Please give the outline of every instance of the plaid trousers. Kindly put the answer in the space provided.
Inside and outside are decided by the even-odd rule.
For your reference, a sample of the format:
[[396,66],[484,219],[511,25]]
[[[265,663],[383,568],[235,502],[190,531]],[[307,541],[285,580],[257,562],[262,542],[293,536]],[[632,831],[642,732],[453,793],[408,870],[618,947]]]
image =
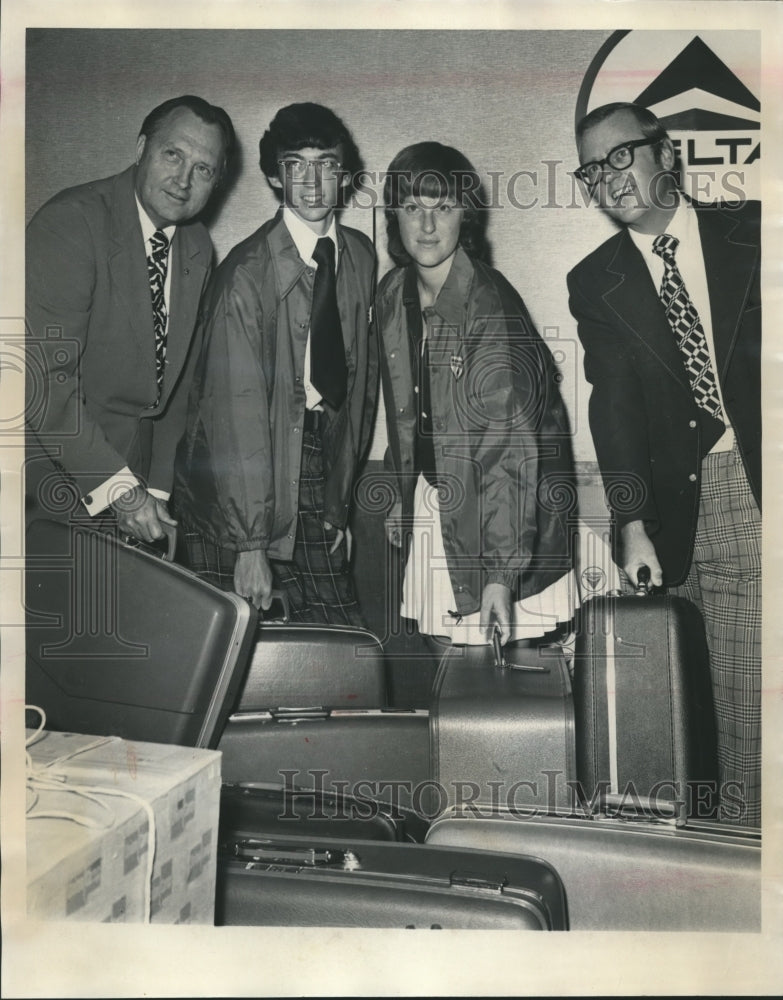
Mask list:
[[[323,450],[320,432],[304,431],[303,436],[297,527],[292,561],[270,560],[274,588],[287,594],[291,621],[299,623],[332,624],[367,628],[356,598],[345,539],[332,555],[329,551],[336,536],[336,529],[327,530],[323,523],[325,504],[325,481],[323,463]],[[223,590],[234,591],[234,567],[237,555],[236,551],[220,547],[187,525],[182,519],[188,566],[204,579]]]
[[693,559],[687,580],[672,591],[691,600],[703,612],[709,649],[717,731],[722,821],[756,826],[761,824],[761,516],[746,479],[740,455],[735,446],[734,450],[709,454],[703,461],[700,505]]

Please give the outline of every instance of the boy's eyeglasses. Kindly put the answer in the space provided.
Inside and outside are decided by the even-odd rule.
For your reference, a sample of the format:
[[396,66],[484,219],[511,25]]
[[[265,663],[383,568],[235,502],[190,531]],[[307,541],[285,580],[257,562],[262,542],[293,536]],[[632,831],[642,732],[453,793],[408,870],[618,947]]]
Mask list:
[[590,162],[581,165],[574,171],[574,175],[592,189],[596,187],[602,178],[606,164],[614,170],[622,170],[630,168],[634,162],[634,150],[639,147],[655,144],[659,142],[660,138],[646,138],[642,139],[627,141],[611,149],[604,159]]
[[337,159],[330,157],[311,159],[295,156],[288,156],[278,160],[278,165],[283,166],[286,172],[295,179],[304,179],[309,167],[313,167],[316,174],[328,179],[336,178],[341,170],[341,163]]

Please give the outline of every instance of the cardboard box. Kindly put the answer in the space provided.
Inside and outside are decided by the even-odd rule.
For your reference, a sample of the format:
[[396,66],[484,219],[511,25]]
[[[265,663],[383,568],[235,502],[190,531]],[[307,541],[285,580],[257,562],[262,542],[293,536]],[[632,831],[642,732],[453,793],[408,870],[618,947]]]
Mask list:
[[[29,918],[141,922],[149,909],[152,923],[214,923],[214,907],[221,754],[216,751],[66,733],[45,732],[28,750],[36,779],[27,790],[27,910]],[[149,864],[151,850],[154,861],[150,879]]]

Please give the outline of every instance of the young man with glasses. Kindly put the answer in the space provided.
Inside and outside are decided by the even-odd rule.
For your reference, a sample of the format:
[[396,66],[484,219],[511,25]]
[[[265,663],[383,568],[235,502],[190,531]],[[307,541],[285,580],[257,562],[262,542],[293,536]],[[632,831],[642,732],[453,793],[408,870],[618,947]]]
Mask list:
[[760,207],[758,202],[699,205],[678,190],[673,144],[659,120],[645,108],[631,104],[610,104],[592,111],[576,126],[580,166],[575,172],[602,210],[620,226],[620,231],[579,263],[568,276],[571,308],[585,352],[585,374],[591,385],[590,425],[614,521],[617,560],[633,583],[642,564],[650,566],[653,585],[675,588],[702,608],[711,656],[722,783],[737,782],[729,793],[746,804],[743,815],[723,810],[722,819],[760,825],[761,560],[760,551],[761,447],[760,390]]
[[360,166],[359,153],[346,126],[331,110],[316,104],[302,103],[281,108],[260,141],[260,167],[283,202],[279,213],[231,251],[214,276],[203,308],[205,343],[178,462],[175,495],[192,568],[218,586],[235,591],[266,610],[273,588],[287,593],[292,621],[363,626],[350,573],[351,536],[348,521],[351,494],[358,464],[369,442],[377,389],[377,351],[369,330],[375,266],[373,244],[361,233],[340,225],[336,218]]

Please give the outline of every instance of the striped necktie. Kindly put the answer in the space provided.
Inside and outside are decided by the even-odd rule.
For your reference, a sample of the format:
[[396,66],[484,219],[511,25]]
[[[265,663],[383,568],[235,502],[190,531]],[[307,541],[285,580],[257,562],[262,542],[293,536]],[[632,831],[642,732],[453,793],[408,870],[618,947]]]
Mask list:
[[169,240],[164,232],[159,229],[150,237],[151,252],[147,257],[147,266],[151,292],[154,329],[158,400],[161,394],[165,368],[166,352],[166,336],[167,314],[164,292],[168,262]]
[[716,419],[722,419],[722,411],[714,372],[704,331],[697,311],[688,293],[675,260],[675,253],[679,242],[677,238],[664,233],[657,236],[653,242],[653,252],[664,261],[664,273],[659,294],[670,326],[678,344],[697,404]]

